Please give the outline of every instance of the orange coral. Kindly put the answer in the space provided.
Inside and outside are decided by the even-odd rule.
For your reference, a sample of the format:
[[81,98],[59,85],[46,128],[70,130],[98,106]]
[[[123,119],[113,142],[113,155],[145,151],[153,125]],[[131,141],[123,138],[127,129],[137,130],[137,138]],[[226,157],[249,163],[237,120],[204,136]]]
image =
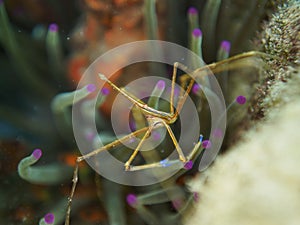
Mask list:
[[[143,1],[139,0],[85,0],[84,2],[86,6],[86,15],[84,20],[76,29],[73,33],[75,42],[74,45],[74,53],[69,62],[69,76],[73,81],[78,82],[81,78],[84,71],[93,61],[97,57],[106,51],[120,45],[134,41],[145,40],[146,38],[143,21]],[[110,75],[104,71],[112,71],[131,57],[132,54],[136,54],[138,52],[125,52],[112,62],[101,62],[101,72],[107,75]],[[108,97],[107,100],[101,108],[105,115],[110,115],[111,105],[116,93],[112,92]],[[119,71],[109,78],[114,82],[118,80],[122,73],[127,71]],[[99,81],[96,77],[95,80],[89,81],[97,85]],[[162,34],[162,26],[159,33]],[[104,87],[111,89],[108,85]],[[128,82],[127,75],[126,78]]]

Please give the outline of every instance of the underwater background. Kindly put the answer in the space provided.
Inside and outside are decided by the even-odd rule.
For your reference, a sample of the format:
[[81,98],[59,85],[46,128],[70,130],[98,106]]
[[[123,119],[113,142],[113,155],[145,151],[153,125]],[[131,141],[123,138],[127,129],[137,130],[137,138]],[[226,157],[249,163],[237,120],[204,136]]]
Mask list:
[[[144,40],[163,40],[178,44],[191,50],[209,64],[237,56],[237,60],[232,65],[228,63],[215,73],[222,89],[228,110],[227,129],[221,153],[223,154],[242,139],[245,132],[255,124],[263,120],[275,101],[269,98],[271,86],[287,82],[292,76],[287,72],[299,67],[299,1],[261,0],[246,1],[242,0],[52,0],[0,0],[0,224],[63,224],[66,216],[67,202],[71,190],[73,171],[77,157],[81,154],[74,138],[71,120],[74,94],[82,93],[82,99],[89,100],[95,86],[76,88],[85,71],[95,59],[109,50],[126,43]],[[155,224],[186,224],[181,219],[197,205],[201,203],[201,193],[192,191],[189,184],[190,180],[198,179],[199,171],[195,168],[181,171],[170,179],[154,185],[139,187],[117,184],[99,175],[84,162],[79,165],[79,180],[73,200],[70,224],[134,225]],[[99,117],[98,125],[105,143],[109,143],[115,139],[110,122],[111,106],[117,93],[107,85],[101,92],[102,98],[98,105]],[[145,76],[150,72],[164,72],[164,78],[171,79],[172,67],[166,67],[146,65],[137,65],[117,71],[111,79],[120,87],[135,79]],[[191,96],[202,115],[201,120],[206,121],[208,108],[199,101],[203,96],[197,93],[194,86]],[[244,60],[240,54],[249,51],[259,51],[267,54],[269,58],[265,59],[256,54],[250,55],[249,60]],[[209,123],[204,122],[203,130],[204,139],[210,131]],[[113,67],[125,60],[124,56],[112,63],[108,63],[106,67]],[[248,100],[245,105],[235,101],[237,95]],[[143,127],[143,123],[133,116],[136,127]],[[171,140],[165,140],[163,144],[164,149],[172,145]],[[87,132],[87,140],[93,141],[94,135]],[[125,161],[124,155],[112,152],[118,157]],[[120,124],[125,119],[120,115]],[[199,159],[195,158],[194,163],[199,163]],[[280,9],[282,14],[276,14]],[[176,123],[173,128],[178,129]],[[125,148],[124,153],[129,154]]]

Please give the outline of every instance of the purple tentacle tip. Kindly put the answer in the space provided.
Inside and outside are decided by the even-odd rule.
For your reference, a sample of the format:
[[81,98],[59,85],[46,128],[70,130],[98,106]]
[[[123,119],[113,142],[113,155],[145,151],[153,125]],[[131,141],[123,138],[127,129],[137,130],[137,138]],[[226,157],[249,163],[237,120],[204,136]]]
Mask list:
[[189,14],[193,15],[198,14],[198,10],[194,7],[190,7],[188,10],[188,14]]
[[96,135],[94,132],[87,132],[85,135],[86,140],[91,141],[93,141]]
[[[174,88],[174,96],[177,97],[179,96],[180,92],[180,88],[176,86]],[[167,90],[168,93],[171,93],[171,89],[172,91],[171,87],[168,87]]]
[[199,200],[199,193],[198,192],[194,192],[193,195],[195,203],[196,202],[200,201]]
[[58,25],[54,23],[53,23],[49,25],[49,31],[53,32],[57,32],[58,30]]
[[182,207],[183,203],[181,199],[177,199],[172,201],[172,205],[174,209],[178,210]]
[[231,43],[229,41],[225,40],[224,39],[221,43],[221,48],[228,53],[229,53],[231,47]]
[[188,170],[192,169],[193,165],[193,161],[191,160],[187,162],[186,162],[184,166],[185,169]]
[[218,128],[216,128],[213,132],[213,136],[219,138],[221,138],[223,136],[223,132],[222,129]]
[[32,154],[34,158],[38,160],[42,155],[42,153],[41,149],[35,149]]
[[198,84],[194,84],[192,90],[193,93],[196,94],[197,94],[197,93],[201,88],[202,87]]
[[163,90],[165,87],[165,81],[163,80],[159,80],[156,85],[157,88],[161,90]]
[[174,90],[174,96],[178,97],[180,93],[180,89],[177,87],[175,87]]
[[246,97],[241,95],[242,96],[238,96],[236,99],[236,102],[241,105],[245,104],[246,102]]
[[53,224],[54,222],[55,217],[54,214],[50,213],[46,214],[44,217],[44,221],[48,224]]
[[209,140],[205,140],[202,142],[202,146],[207,149],[211,148],[211,142]]
[[194,37],[198,38],[202,36],[202,32],[199,28],[195,28],[197,29],[194,29],[192,33]]
[[0,0],[0,5],[3,4],[4,0]]
[[129,126],[131,131],[136,131],[136,124],[134,120],[130,120],[129,122]]
[[101,91],[102,95],[106,95],[105,96],[109,94],[110,92],[108,88],[103,88]]
[[161,134],[157,131],[153,131],[152,134],[153,140],[157,141],[161,139]]
[[137,204],[137,199],[136,195],[132,194],[128,194],[126,198],[127,203],[131,206],[133,206]]
[[95,91],[96,90],[96,86],[93,84],[88,84],[86,87],[87,91],[91,93]]

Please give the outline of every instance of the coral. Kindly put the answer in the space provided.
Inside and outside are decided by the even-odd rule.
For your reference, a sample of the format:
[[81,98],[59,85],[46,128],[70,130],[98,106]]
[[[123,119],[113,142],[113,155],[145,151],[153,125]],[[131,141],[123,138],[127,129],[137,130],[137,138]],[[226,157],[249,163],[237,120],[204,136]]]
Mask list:
[[218,158],[213,166],[190,183],[193,190],[199,191],[200,202],[192,213],[186,215],[184,224],[188,225],[198,223],[211,225],[218,224],[260,224],[264,225],[289,224],[296,224],[300,221],[299,212],[300,208],[298,187],[300,183],[299,164],[300,156],[298,147],[300,143],[297,134],[299,122],[300,104],[299,100],[300,70],[299,64],[300,44],[299,34],[300,28],[300,1],[285,1],[284,2],[264,25],[263,30],[255,42],[259,48],[272,56],[266,61],[267,65],[261,69],[255,93],[250,99],[250,108],[249,113],[239,125],[243,135],[238,144],[228,149],[226,153]]
[[292,74],[300,65],[300,43],[299,39],[300,25],[299,10],[300,12],[300,5],[299,1],[286,1],[288,2],[279,7],[278,12],[271,17],[270,22],[264,24],[262,33],[257,41],[260,49],[265,52],[275,57],[274,59],[267,61],[268,68],[265,73],[264,71],[259,78],[259,83],[256,88],[258,90],[254,96],[253,95],[250,111],[252,119],[262,119],[270,107],[273,111],[273,106],[277,104],[280,100],[278,99],[281,87],[285,86]]
[[299,215],[300,205],[298,200],[300,196],[298,188],[300,183],[299,164],[300,156],[299,145],[300,143],[297,132],[299,122],[300,105],[299,98],[300,94],[299,89],[300,81],[299,77],[300,73],[297,73],[295,78],[290,80],[292,84],[285,87],[281,95],[287,102],[281,103],[279,108],[267,114],[264,122],[247,132],[243,141],[236,146],[228,150],[228,153],[218,158],[213,166],[190,183],[191,186],[194,191],[199,191],[200,200],[195,210],[185,216],[185,225],[198,224],[216,225],[221,224],[262,224],[260,225],[298,224],[300,217]]
[[[279,103],[285,99],[281,97],[282,90],[289,82],[290,77],[293,76],[294,71],[297,71],[299,66],[299,32],[300,28],[299,15],[299,1],[278,1],[276,4],[283,3],[277,7],[277,11],[273,14],[269,13],[269,19],[263,23],[262,30],[254,40],[253,44],[255,48],[266,53],[271,56],[263,64],[259,61],[253,62],[253,65],[261,65],[257,69],[244,72],[243,76],[236,76],[232,75],[233,79],[230,80],[230,85],[237,87],[229,93],[229,96],[240,94],[242,89],[248,93],[247,97],[249,100],[248,113],[241,114],[239,119],[234,121],[229,127],[228,140],[229,146],[235,143],[242,137],[244,132],[252,126],[264,119],[265,115],[271,111],[276,110],[276,106],[281,104]],[[245,78],[248,82],[242,82]]]

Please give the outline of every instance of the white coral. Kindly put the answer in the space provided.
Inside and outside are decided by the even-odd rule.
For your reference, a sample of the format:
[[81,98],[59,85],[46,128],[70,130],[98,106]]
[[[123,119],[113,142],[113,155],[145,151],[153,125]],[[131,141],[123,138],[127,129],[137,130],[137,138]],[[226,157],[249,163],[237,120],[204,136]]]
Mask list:
[[[289,104],[282,100],[281,108],[276,107],[273,113],[269,114],[265,121],[247,133],[245,141],[229,150],[229,153],[219,157],[215,163],[204,175],[201,173],[199,179],[194,180],[191,184],[194,191],[200,192],[200,200],[196,207],[195,211],[185,217],[185,225],[205,224],[206,225],[233,225],[237,224],[252,225],[280,225],[284,224],[295,225],[300,223],[300,120],[300,107],[299,94],[294,95],[289,95]],[[284,92],[286,98],[289,93],[299,92],[299,73],[292,82],[288,83]]]

